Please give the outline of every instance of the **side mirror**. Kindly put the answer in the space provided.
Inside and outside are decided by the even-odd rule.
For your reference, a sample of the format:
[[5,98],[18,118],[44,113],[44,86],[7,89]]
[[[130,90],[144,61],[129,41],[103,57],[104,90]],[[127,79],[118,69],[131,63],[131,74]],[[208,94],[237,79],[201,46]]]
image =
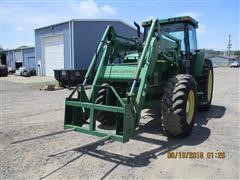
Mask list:
[[137,31],[137,37],[141,38],[140,37],[140,25],[135,22],[134,23],[135,27],[136,25]]

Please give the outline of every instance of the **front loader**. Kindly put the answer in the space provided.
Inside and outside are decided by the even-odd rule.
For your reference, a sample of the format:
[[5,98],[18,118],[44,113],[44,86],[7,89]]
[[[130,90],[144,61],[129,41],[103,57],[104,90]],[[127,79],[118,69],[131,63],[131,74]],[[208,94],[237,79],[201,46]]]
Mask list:
[[[211,104],[213,88],[213,70],[211,61],[204,58],[204,53],[197,49],[196,30],[198,23],[192,18],[188,16],[159,20],[159,19],[146,21],[141,24],[144,29],[143,39],[137,38],[128,38],[117,35],[112,25],[107,27],[99,44],[86,74],[84,82],[76,87],[70,95],[65,101],[65,121],[64,128],[89,134],[121,142],[127,142],[134,133],[139,124],[142,109],[147,108],[158,108],[162,116],[155,120],[161,121],[165,132],[168,136],[179,137],[185,137],[190,133],[193,127],[195,114],[197,109],[209,110]],[[99,122],[101,126],[112,127],[114,131],[101,130],[98,126]],[[95,75],[91,84],[88,84],[93,75]]]

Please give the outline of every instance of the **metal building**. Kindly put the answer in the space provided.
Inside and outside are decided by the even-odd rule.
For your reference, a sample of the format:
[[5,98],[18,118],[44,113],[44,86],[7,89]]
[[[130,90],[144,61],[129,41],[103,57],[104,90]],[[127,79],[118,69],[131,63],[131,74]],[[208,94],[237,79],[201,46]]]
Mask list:
[[130,37],[137,36],[137,32],[135,28],[119,20],[72,20],[69,21],[36,29],[35,30],[36,61],[38,66],[38,74],[40,75],[53,76],[54,72],[52,71],[55,69],[86,69],[91,61],[97,46],[108,24],[109,25],[113,25],[119,35]]
[[9,71],[14,70],[16,70],[20,68],[18,67],[22,67],[35,68],[36,70],[37,64],[36,66],[35,53],[35,48],[33,47],[22,47],[18,48],[9,50],[6,50],[6,58],[8,69]]
[[209,58],[216,66],[230,66],[228,65],[235,61],[239,61],[237,57],[238,56],[217,56]]

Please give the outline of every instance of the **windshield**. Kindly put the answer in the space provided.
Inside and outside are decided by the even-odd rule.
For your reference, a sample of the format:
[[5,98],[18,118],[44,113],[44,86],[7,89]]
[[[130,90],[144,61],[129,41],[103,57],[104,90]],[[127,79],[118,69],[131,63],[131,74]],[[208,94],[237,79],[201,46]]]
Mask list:
[[175,37],[176,37],[176,38],[181,40],[181,50],[184,51],[185,51],[184,35],[184,24],[182,23],[174,23],[170,24],[165,24],[161,25],[161,29],[165,32],[166,32]]
[[[161,28],[164,32],[168,33],[173,36],[180,40],[181,40],[181,50],[184,51],[185,51],[184,34],[184,24],[182,23],[173,23],[169,24],[161,24]],[[146,26],[144,29],[144,40],[145,40],[148,34],[150,27],[151,26]]]

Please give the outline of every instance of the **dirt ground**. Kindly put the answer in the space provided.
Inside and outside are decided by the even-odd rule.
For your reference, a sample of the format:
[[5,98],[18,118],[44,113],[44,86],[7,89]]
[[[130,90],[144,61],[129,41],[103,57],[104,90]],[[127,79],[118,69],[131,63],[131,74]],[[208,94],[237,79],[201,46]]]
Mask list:
[[[145,110],[142,114],[141,125],[135,136],[128,142],[124,144],[117,142],[107,142],[98,146],[94,146],[79,150],[72,151],[53,157],[47,157],[53,152],[66,149],[74,146],[94,141],[99,138],[75,132],[70,132],[19,143],[12,144],[10,143],[18,140],[63,130],[64,106],[64,98],[72,92],[67,89],[55,91],[40,91],[38,83],[24,83],[24,80],[19,83],[15,80],[11,80],[12,77],[4,78],[0,78],[1,118],[0,137],[1,147],[0,162],[1,166],[0,175],[0,179],[160,179],[164,178],[169,179],[174,179],[178,178],[187,179],[194,179],[198,178],[209,179],[239,179],[239,147],[239,91],[239,70],[228,68],[215,68],[215,76],[214,95],[211,110],[208,112],[198,112],[194,129],[189,137],[182,139],[175,139],[164,137],[159,120],[159,114],[157,110]],[[185,152],[203,152],[204,159],[192,158],[183,158],[168,159],[168,152],[180,153]],[[222,158],[223,152],[225,153],[225,158]]]

